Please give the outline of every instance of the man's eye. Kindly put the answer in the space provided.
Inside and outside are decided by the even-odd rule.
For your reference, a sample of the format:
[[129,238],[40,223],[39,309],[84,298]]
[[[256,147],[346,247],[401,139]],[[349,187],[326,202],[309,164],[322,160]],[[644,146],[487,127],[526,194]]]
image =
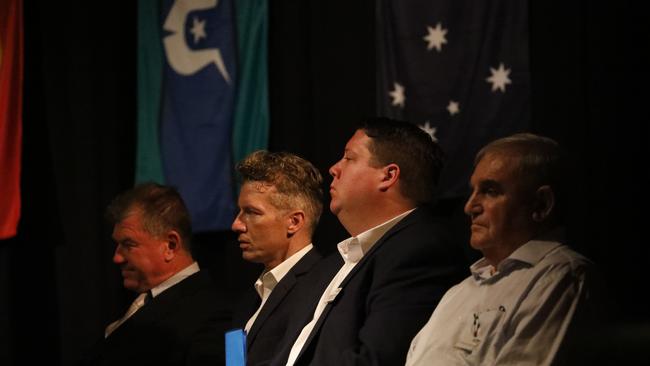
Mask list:
[[259,211],[251,209],[245,209],[244,212],[245,215],[259,215],[260,213]]
[[123,241],[118,243],[118,246],[123,248],[127,250],[129,250],[135,247],[136,246],[134,242],[130,241],[126,240],[128,241]]

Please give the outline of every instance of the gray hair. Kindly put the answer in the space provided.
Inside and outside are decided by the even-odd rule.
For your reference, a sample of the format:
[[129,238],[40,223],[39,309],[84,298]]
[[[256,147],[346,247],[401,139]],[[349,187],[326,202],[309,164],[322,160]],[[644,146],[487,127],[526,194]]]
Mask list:
[[529,133],[519,133],[495,140],[483,147],[477,154],[474,163],[474,167],[487,155],[496,154],[516,158],[517,165],[515,169],[525,188],[534,189],[544,185],[550,186],[555,196],[556,205],[562,202],[564,197],[566,169],[562,151],[558,143],[550,138]]

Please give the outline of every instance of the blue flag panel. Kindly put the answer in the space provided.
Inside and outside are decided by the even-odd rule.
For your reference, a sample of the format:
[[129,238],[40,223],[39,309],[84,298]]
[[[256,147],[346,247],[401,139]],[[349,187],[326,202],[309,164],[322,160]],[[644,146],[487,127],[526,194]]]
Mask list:
[[229,229],[235,212],[231,152],[232,119],[236,80],[233,12],[231,0],[168,0],[163,3],[162,14],[163,46],[165,57],[160,128],[163,169],[167,184],[177,187],[185,201],[191,214],[195,232]]
[[377,0],[377,103],[379,115],[406,120],[417,124],[442,145],[447,157],[439,187],[441,197],[454,197],[466,194],[474,156],[479,148],[491,140],[528,129],[530,124],[529,27],[528,17],[529,2],[525,0],[485,1],[457,0],[432,1],[428,0]]

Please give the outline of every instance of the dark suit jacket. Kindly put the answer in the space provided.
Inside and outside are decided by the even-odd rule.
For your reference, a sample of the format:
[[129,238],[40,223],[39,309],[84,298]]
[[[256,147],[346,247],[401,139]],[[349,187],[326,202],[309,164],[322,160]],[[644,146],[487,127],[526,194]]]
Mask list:
[[[336,366],[349,365],[403,365],[411,340],[429,318],[438,302],[449,287],[465,277],[465,262],[460,248],[450,242],[444,221],[434,216],[428,209],[418,208],[403,219],[380,239],[375,244],[342,282],[337,296],[325,308],[296,361],[296,365]],[[323,261],[329,268],[340,268],[343,262],[339,254],[335,253]],[[273,364],[285,365],[293,341],[275,357]],[[303,324],[293,330],[294,341],[300,330],[307,320],[303,320]]]
[[[247,349],[247,365],[260,365],[267,364],[283,344],[283,340],[290,319],[300,313],[307,314],[316,304],[327,283],[311,280],[308,274],[322,258],[315,247],[302,257],[281,280],[274,289],[261,310],[247,335],[246,341]],[[236,327],[244,328],[247,321],[257,310],[260,304],[260,299],[257,293],[251,288],[244,301],[247,303],[235,317],[234,323]]]
[[82,365],[210,365],[221,365],[225,364],[224,341],[224,332],[230,324],[230,312],[225,304],[225,300],[219,298],[208,273],[201,270],[163,292],[141,308],[110,335],[107,339],[102,338],[83,360]]

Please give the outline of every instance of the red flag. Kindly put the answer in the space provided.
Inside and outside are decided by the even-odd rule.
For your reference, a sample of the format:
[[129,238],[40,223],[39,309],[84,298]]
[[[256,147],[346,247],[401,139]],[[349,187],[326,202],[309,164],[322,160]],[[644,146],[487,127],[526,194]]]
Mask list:
[[9,238],[15,236],[20,215],[20,173],[21,165],[22,115],[23,48],[22,18],[22,0],[1,0],[0,5],[0,239]]

